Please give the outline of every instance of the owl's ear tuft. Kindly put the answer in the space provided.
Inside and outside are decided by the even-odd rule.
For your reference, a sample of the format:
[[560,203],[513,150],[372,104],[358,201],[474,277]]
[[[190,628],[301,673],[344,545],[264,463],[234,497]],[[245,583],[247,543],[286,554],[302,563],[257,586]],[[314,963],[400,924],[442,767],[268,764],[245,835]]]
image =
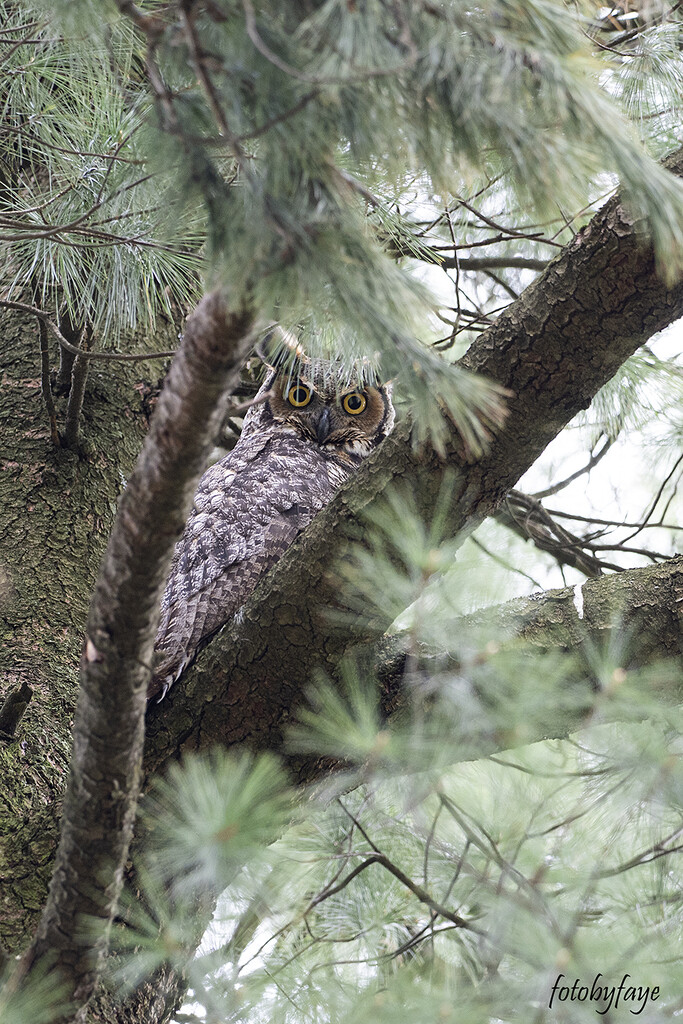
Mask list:
[[[310,363],[304,351],[294,334],[275,324],[255,347],[256,354],[269,369],[278,371],[287,370],[298,373],[301,366]],[[293,367],[297,367],[296,372]]]

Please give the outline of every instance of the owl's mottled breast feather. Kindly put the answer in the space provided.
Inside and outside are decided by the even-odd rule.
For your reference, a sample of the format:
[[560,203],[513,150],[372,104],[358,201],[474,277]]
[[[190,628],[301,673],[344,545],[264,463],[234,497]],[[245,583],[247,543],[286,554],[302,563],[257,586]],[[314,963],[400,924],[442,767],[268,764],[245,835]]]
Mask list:
[[276,562],[315,515],[327,505],[340,485],[354,470],[287,430],[266,435],[251,435],[201,477],[186,528],[176,548],[162,603],[154,677],[150,695],[165,689],[194,656],[198,647],[231,618],[252,592],[261,577]]
[[295,373],[272,368],[245,417],[241,437],[231,453],[208,470],[200,481],[186,528],[176,547],[161,607],[161,620],[156,640],[154,676],[149,694],[165,693],[211,636],[241,608],[260,580],[366,457],[392,431],[394,416],[390,384],[356,385],[318,374],[304,359]]

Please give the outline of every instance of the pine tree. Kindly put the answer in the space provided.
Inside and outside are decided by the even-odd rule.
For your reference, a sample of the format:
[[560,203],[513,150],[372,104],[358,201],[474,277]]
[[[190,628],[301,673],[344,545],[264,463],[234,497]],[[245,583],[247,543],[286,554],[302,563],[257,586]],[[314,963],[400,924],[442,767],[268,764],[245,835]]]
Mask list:
[[[605,9],[495,0],[476,5],[388,0],[25,3],[0,2],[3,118],[0,122],[0,243],[4,249],[0,604],[5,652],[0,734],[4,784],[1,1022],[95,1021],[426,1020],[592,1019],[597,1008],[667,1020],[680,1001],[680,579],[677,539],[681,365],[653,336],[683,313],[680,12],[675,4]],[[311,354],[350,367],[364,360],[396,380],[402,418],[394,434],[268,575],[239,618],[204,651],[182,685],[144,717],[152,635],[171,546],[211,447],[231,433],[258,369],[252,347],[277,322]],[[598,475],[637,443],[657,455],[619,493],[635,495],[633,512],[609,514],[570,487]],[[571,447],[571,468],[547,446],[560,434]],[[518,480],[541,457],[531,495]],[[306,644],[292,642],[291,625],[307,623]],[[227,390],[238,395],[226,418],[219,403]],[[72,754],[70,734],[85,629]],[[538,578],[555,589],[527,599]],[[177,348],[161,397],[158,379]]]

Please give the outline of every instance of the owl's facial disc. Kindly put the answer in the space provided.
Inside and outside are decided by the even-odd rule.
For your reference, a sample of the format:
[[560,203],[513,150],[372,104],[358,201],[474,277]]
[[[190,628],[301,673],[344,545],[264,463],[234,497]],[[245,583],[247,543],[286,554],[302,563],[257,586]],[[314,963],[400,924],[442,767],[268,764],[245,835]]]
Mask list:
[[390,398],[390,385],[359,384],[355,388],[350,382],[340,388],[334,381],[315,381],[307,379],[305,375],[279,374],[274,372],[273,378],[263,385],[270,390],[262,409],[262,422],[274,422],[280,429],[297,434],[317,445],[333,458],[342,457],[356,463],[381,442],[393,425],[393,409]]

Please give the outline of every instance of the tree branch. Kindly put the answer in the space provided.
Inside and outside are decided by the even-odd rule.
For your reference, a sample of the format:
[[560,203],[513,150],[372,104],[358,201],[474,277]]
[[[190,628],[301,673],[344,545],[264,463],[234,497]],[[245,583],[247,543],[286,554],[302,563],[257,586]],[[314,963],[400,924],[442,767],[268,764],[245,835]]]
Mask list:
[[[493,380],[512,392],[508,418],[480,460],[467,459],[454,430],[444,460],[460,474],[448,525],[452,534],[469,532],[496,509],[512,487],[571,418],[590,404],[591,398],[641,344],[683,314],[683,283],[668,290],[656,274],[653,250],[616,196],[590,222],[522,295],[471,347],[463,362],[465,366]],[[176,753],[181,734],[185,750],[218,742],[228,745],[248,740],[258,747],[280,747],[283,726],[298,702],[316,664],[334,668],[351,639],[320,611],[335,605],[336,582],[329,572],[332,558],[341,551],[350,526],[393,479],[404,480],[428,516],[441,486],[445,465],[433,450],[412,448],[409,423],[403,422],[307,529],[258,587],[236,623],[225,628],[166,700],[151,709],[147,766],[154,769]],[[683,149],[667,161],[670,170],[683,173]]]
[[[629,668],[641,667],[659,660],[671,660],[671,673],[662,680],[659,696],[664,703],[674,704],[681,700],[680,664],[683,617],[683,556],[677,556],[667,562],[586,581],[582,586],[551,590],[484,609],[453,623],[453,635],[464,634],[485,625],[494,630],[501,643],[525,641],[539,648],[578,652],[587,642],[598,649],[617,627],[627,639],[625,656]],[[531,743],[546,738],[562,736],[583,726],[595,696],[589,679],[576,679],[576,698],[561,709],[554,707],[550,711],[551,725],[544,728],[529,722],[522,742]],[[399,690],[407,662],[405,648],[399,635],[386,638],[379,651],[376,667],[385,701],[389,702]],[[485,738],[481,756],[512,745],[507,737]],[[520,679],[516,682],[520,688],[536,684]]]
[[[80,424],[81,415],[89,369],[89,362],[87,355],[92,343],[92,330],[88,325],[83,332],[83,352],[75,356],[72,366],[71,377],[71,384],[68,395],[62,442],[65,448],[76,448],[79,440]],[[45,321],[40,319],[41,329],[46,330]]]
[[504,269],[527,269],[537,271],[542,271],[547,267],[549,260],[528,257],[506,256],[495,256],[479,258],[473,257],[454,257],[442,257],[439,261],[439,267],[443,269],[457,269],[469,271]]
[[588,462],[581,468],[572,473],[564,479],[540,491],[535,492],[532,496],[535,500],[540,500],[558,493],[581,476],[590,473],[594,467],[598,464],[611,448],[615,439],[603,434],[604,438],[604,445],[597,451],[592,451]]
[[[182,530],[196,483],[204,466],[224,406],[226,391],[238,383],[241,366],[253,341],[251,316],[242,312],[230,314],[217,292],[206,296],[191,317],[159,402],[153,424],[122,498],[91,603],[80,669],[81,685],[74,725],[74,744],[59,845],[48,900],[35,938],[19,970],[25,973],[44,963],[56,967],[76,1010],[86,1004],[93,992],[108,940],[108,932],[121,887],[140,785],[145,703],[160,600],[175,540]],[[94,956],[91,935],[84,934],[84,920],[100,920],[101,932]]]
[[496,520],[526,541],[530,539],[537,548],[553,555],[560,566],[567,565],[574,567],[588,577],[599,577],[605,568],[618,570],[620,566],[603,562],[590,553],[587,541],[573,534],[557,523],[537,499],[514,489],[509,492],[503,503],[494,514]]
[[74,356],[80,356],[86,360],[97,360],[115,362],[139,362],[171,358],[176,354],[176,350],[169,350],[152,353],[136,354],[95,351],[91,351],[73,344],[65,338],[60,329],[52,320],[49,314],[35,307],[24,303],[7,300],[0,300],[0,308],[16,309],[21,312],[33,314],[52,332],[60,346],[60,348]]

